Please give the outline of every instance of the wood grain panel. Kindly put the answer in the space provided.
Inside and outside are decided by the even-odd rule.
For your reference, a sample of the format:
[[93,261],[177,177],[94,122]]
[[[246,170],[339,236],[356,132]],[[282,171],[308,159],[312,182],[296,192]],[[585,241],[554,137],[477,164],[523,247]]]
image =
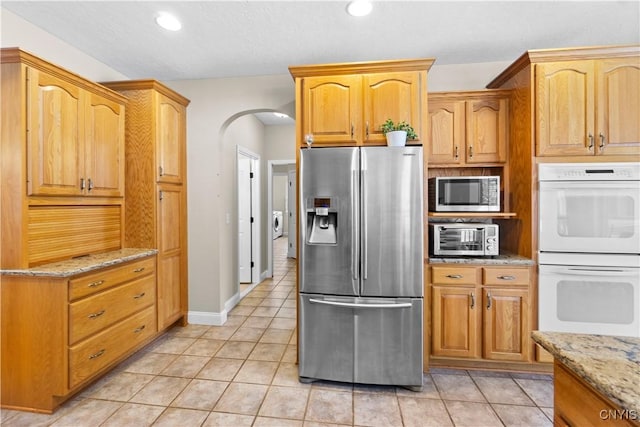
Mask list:
[[38,206],[30,207],[28,211],[28,229],[29,265],[33,266],[45,263],[87,254],[104,252],[121,248],[121,206]]
[[125,200],[125,245],[129,247],[140,247],[157,248],[155,223],[156,213],[155,152],[152,92],[144,90],[126,90],[121,92],[130,99],[127,109],[125,124],[126,147],[125,152],[126,175]]

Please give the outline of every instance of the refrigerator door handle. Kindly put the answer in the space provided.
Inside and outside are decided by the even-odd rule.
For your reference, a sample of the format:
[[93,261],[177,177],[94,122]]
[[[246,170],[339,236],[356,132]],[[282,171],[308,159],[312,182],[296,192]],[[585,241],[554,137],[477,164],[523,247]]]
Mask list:
[[346,307],[353,308],[411,308],[413,304],[409,303],[387,304],[372,304],[356,303],[352,303],[332,301],[321,300],[312,298],[308,300],[312,303],[322,304],[326,305]]
[[354,280],[358,280],[359,276],[358,247],[358,232],[357,232],[359,223],[358,216],[359,211],[358,206],[358,194],[357,190],[358,186],[358,174],[357,170],[352,170],[351,187],[351,211],[352,217],[351,240],[351,264],[352,276]]
[[[363,263],[362,265],[363,269],[362,277],[363,275],[363,280],[367,280],[368,263],[367,244],[368,231],[367,216],[368,207],[367,202],[367,188],[365,183],[366,181],[366,163],[363,162],[363,166],[361,172],[361,185],[362,199],[361,203],[362,209],[362,244],[361,248]],[[364,161],[364,155],[363,158]]]

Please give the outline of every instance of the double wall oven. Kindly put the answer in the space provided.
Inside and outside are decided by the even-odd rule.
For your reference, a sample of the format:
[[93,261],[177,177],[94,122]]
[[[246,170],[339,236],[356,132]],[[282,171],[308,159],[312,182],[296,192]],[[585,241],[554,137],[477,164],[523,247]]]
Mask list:
[[640,163],[552,163],[539,165],[539,330],[640,337]]

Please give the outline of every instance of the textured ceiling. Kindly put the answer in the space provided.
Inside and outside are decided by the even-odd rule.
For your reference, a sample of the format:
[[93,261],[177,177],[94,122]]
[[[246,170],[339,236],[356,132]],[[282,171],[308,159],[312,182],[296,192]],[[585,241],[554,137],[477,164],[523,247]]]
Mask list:
[[[288,74],[288,65],[429,57],[436,58],[436,65],[514,60],[526,50],[577,46],[640,43],[640,1],[541,1],[535,2],[513,1],[376,1],[369,17],[355,18],[345,14],[345,1],[127,1],[123,2],[87,1],[1,1],[2,6],[132,79],[152,77],[163,81],[234,76]],[[178,16],[183,24],[183,31],[173,33],[159,28],[153,20],[158,11],[169,11]]]

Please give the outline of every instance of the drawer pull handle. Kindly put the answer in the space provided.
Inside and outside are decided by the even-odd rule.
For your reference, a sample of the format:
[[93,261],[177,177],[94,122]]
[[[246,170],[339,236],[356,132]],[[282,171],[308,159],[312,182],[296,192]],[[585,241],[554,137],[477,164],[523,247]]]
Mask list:
[[445,277],[447,277],[453,279],[461,279],[463,276],[459,274],[450,274]]
[[497,279],[506,280],[515,280],[515,276],[509,275],[502,275],[497,277],[499,278]]
[[97,280],[99,281],[92,282],[87,285],[89,287],[96,287],[101,285],[106,281],[104,280]]
[[145,267],[141,267],[136,269],[135,268],[134,273],[138,273],[144,271],[145,269]]
[[101,350],[94,354],[90,356],[89,355],[89,359],[95,359],[101,356],[105,353],[106,350],[105,349],[101,349]]
[[135,332],[136,334],[141,332],[145,329],[146,325],[143,325],[139,327],[134,330],[134,334]]
[[89,314],[87,317],[91,319],[93,319],[97,318],[101,316],[105,313],[105,310],[102,310],[96,313]]
[[145,296],[146,293],[144,292],[139,294],[138,294],[133,297],[135,299],[139,299]]

